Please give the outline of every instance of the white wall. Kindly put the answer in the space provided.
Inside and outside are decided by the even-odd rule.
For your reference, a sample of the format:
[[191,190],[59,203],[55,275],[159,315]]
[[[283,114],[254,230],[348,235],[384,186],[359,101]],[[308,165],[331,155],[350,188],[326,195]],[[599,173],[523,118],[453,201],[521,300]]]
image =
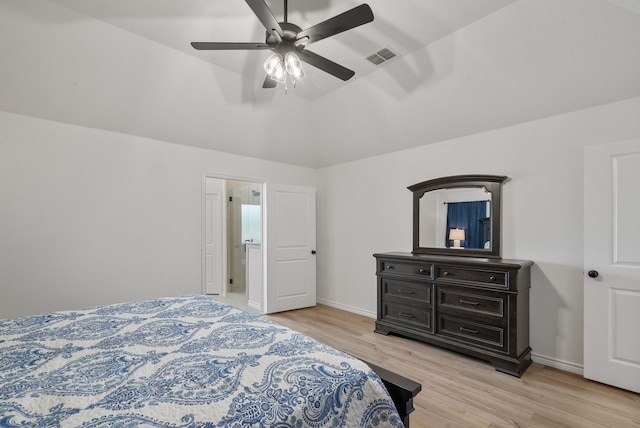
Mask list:
[[152,297],[201,292],[202,173],[207,172],[229,177],[257,179],[279,183],[316,186],[316,170],[213,151],[0,112],[0,318]]
[[[531,303],[531,344],[536,358],[552,360],[579,369],[582,363],[582,257],[583,151],[584,145],[640,137],[640,97],[621,102],[467,137],[326,168],[317,171],[218,152],[0,112],[0,318],[164,295],[201,292],[200,238],[202,173],[206,171],[229,177],[256,179],[318,187],[318,298],[322,302],[374,316],[376,303],[374,252],[411,250],[411,195],[406,186],[440,176],[469,173],[505,174],[512,179],[504,187],[503,257],[533,260]],[[452,167],[441,160],[462,155],[463,161]]]
[[[579,371],[582,364],[583,328],[583,149],[585,145],[640,136],[640,97],[634,99],[489,132],[321,169],[318,196],[318,254],[319,276],[318,297],[321,302],[373,316],[376,310],[376,287],[374,253],[390,251],[412,251],[412,194],[405,187],[425,180],[448,175],[479,173],[506,175],[511,179],[503,187],[503,258],[533,260],[531,300],[531,343],[535,359],[548,359],[565,368]],[[455,157],[458,161],[453,166],[441,160]]]

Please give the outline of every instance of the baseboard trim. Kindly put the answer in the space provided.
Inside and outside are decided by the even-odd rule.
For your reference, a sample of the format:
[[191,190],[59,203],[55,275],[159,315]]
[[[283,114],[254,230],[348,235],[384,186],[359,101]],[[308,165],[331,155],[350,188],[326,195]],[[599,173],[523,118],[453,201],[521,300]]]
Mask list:
[[248,307],[261,311],[262,309],[261,304],[258,302],[256,302],[249,300],[247,302]]
[[577,374],[583,377],[584,373],[583,366],[578,364],[542,355],[538,354],[532,353],[532,361],[546,366]]
[[368,311],[348,305],[346,305],[331,301],[323,299],[317,298],[316,300],[318,304],[322,304],[331,307],[364,316],[375,319],[377,317],[377,313]]
[[[554,368],[569,372],[583,376],[584,371],[582,365],[546,356],[540,354],[532,353],[532,361],[545,366]],[[356,307],[318,298],[317,303],[332,307],[338,309],[357,314],[371,318],[377,318],[377,313],[364,310]]]

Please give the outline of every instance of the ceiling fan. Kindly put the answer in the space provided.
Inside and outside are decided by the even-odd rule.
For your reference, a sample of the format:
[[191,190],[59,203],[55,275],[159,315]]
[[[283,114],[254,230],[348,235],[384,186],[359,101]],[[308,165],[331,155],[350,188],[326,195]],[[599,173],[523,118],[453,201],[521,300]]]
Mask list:
[[349,80],[355,72],[322,56],[314,53],[306,49],[307,45],[373,21],[374,17],[371,9],[367,4],[363,4],[304,30],[294,24],[287,22],[287,0],[284,0],[284,22],[278,22],[265,0],[245,0],[266,30],[266,38],[264,43],[256,42],[192,42],[191,45],[197,50],[270,50],[274,52],[265,63],[266,78],[262,88],[275,88],[278,82],[286,84],[287,76],[294,83],[305,75],[301,67],[300,60],[345,81]]

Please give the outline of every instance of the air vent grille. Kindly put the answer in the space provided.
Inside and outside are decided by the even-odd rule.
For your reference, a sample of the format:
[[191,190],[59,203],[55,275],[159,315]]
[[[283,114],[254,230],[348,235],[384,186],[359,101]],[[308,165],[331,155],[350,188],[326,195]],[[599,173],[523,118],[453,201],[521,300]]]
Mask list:
[[366,60],[377,66],[390,60],[399,55],[392,50],[388,46],[381,49],[366,57]]
[[386,60],[380,56],[376,54],[369,55],[366,59],[375,65],[378,65],[384,63]]

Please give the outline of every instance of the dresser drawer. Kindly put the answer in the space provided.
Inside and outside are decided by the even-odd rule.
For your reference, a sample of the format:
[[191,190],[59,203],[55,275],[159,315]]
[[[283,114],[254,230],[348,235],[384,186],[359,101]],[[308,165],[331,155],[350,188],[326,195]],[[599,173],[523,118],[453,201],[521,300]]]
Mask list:
[[379,270],[380,268],[380,274],[391,274],[414,275],[429,279],[433,279],[433,265],[429,264],[409,263],[399,262],[387,260],[384,260],[380,262]]
[[392,301],[384,301],[382,304],[382,319],[404,325],[418,328],[422,331],[433,332],[433,314],[431,306],[425,305],[410,305]]
[[471,290],[465,290],[449,287],[439,286],[437,290],[437,296],[438,308],[444,310],[455,310],[477,315],[488,315],[500,318],[505,317],[505,308],[508,297],[503,293],[490,291],[486,292],[494,296],[475,293]]
[[432,300],[432,284],[428,283],[420,283],[404,281],[391,278],[382,278],[382,285],[383,299],[391,298],[402,299],[406,299],[411,302],[417,302],[430,304]]
[[470,269],[458,267],[444,266],[437,266],[435,274],[437,279],[440,280],[463,281],[476,283],[484,286],[488,286],[503,289],[507,289],[509,285],[509,277],[508,272],[476,269]]
[[438,325],[436,334],[458,340],[466,343],[478,345],[500,351],[507,352],[508,348],[504,335],[505,331],[502,327],[478,323],[473,321],[441,314],[438,317]]

